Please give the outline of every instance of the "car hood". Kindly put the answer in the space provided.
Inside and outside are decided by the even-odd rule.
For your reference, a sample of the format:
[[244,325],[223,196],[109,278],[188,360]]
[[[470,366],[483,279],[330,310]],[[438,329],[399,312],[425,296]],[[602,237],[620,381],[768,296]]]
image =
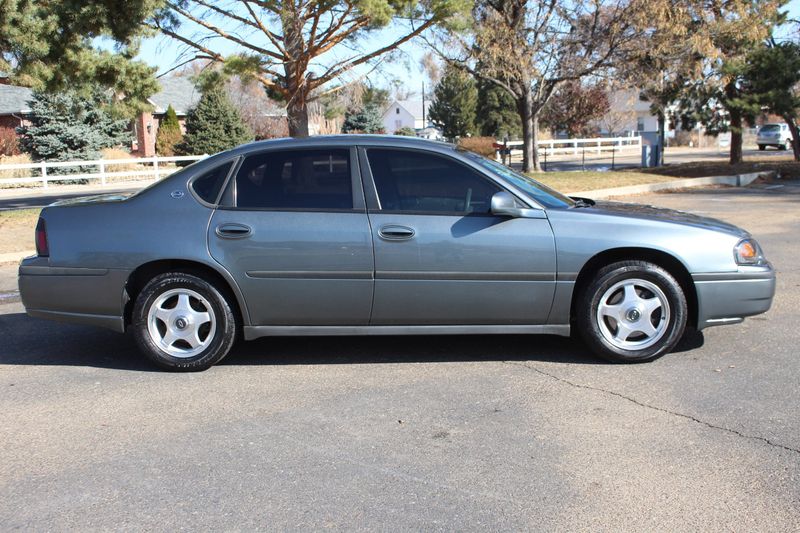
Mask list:
[[724,232],[737,236],[748,237],[748,232],[736,226],[714,218],[702,216],[678,210],[657,207],[650,205],[604,201],[596,201],[594,205],[585,209],[596,213],[640,219],[660,221]]
[[60,200],[51,204],[53,206],[65,206],[90,204],[116,202],[120,202],[126,200],[135,193],[131,192],[129,193],[114,193],[95,195],[68,199]]

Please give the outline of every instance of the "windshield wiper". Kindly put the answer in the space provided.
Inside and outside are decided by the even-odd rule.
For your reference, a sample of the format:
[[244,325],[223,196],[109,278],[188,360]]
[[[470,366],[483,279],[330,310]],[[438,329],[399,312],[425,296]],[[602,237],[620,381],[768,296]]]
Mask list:
[[573,207],[578,208],[586,208],[591,207],[596,204],[591,200],[580,198],[571,198],[573,199],[575,203]]

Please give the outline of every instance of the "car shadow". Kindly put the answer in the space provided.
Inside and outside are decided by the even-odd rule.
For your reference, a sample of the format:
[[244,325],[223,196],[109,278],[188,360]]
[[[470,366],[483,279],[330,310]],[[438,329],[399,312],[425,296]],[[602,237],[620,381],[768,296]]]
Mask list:
[[[220,365],[307,365],[498,361],[530,361],[598,365],[609,364],[591,355],[581,343],[568,338],[546,335],[434,335],[428,336],[408,336],[266,337],[247,342],[239,341]],[[0,365],[61,366],[79,366],[138,371],[159,371],[138,350],[131,334],[124,335],[101,329],[34,319],[22,313],[0,315]]]

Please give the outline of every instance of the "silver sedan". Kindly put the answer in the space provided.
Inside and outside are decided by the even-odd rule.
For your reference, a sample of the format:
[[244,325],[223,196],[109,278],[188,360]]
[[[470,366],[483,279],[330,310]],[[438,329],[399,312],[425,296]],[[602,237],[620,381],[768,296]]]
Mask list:
[[236,340],[279,335],[369,335],[541,333],[563,335],[576,331],[597,355],[617,362],[645,362],[669,353],[686,329],[736,323],[770,308],[776,277],[757,242],[745,231],[724,222],[677,211],[567,197],[496,162],[446,144],[402,137],[335,136],[255,142],[205,159],[132,196],[98,196],[56,203],[43,209],[36,233],[37,255],[23,260],[19,270],[20,293],[28,315],[131,331],[145,355],[161,367],[173,370],[202,370],[222,360]]

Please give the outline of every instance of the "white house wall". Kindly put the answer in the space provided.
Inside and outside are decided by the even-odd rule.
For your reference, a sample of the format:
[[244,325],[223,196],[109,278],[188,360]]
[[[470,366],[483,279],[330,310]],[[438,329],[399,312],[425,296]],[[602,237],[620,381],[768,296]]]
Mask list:
[[386,133],[393,134],[399,129],[406,127],[414,129],[422,127],[422,120],[416,121],[411,113],[410,113],[401,106],[394,104],[387,109],[383,116],[383,122]]

